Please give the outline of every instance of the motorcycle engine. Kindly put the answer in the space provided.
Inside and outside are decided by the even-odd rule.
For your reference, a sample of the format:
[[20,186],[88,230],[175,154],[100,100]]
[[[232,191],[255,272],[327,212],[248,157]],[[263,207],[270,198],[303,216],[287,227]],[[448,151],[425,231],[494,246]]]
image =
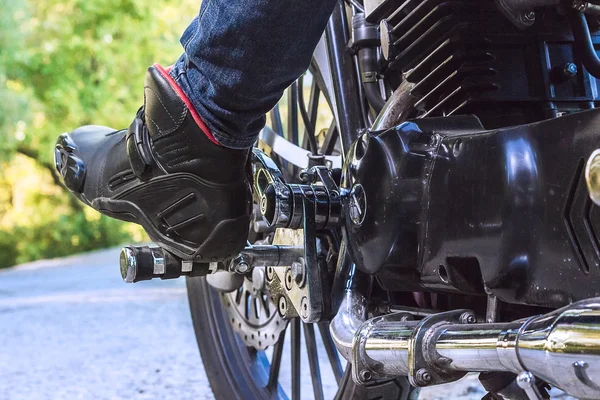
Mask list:
[[[418,98],[413,116],[418,118],[470,114],[476,115],[486,129],[510,126],[538,121],[582,110],[595,108],[600,100],[597,81],[574,58],[573,36],[567,19],[556,7],[540,8],[535,12],[525,13],[522,18],[529,20],[525,29],[516,27],[499,9],[494,1],[468,0],[365,0],[365,17],[368,22],[379,26],[381,42],[380,72],[389,83],[396,86],[403,77],[416,85],[411,93]],[[588,19],[592,30],[597,29],[599,21]],[[600,43],[600,37],[592,35],[593,44]]]
[[[527,14],[527,27],[517,27],[489,0],[365,0],[365,20],[380,27],[379,73],[389,88],[396,89],[404,79],[414,85],[410,93],[416,101],[408,122],[387,131],[366,133],[353,145],[344,168],[342,185],[348,194],[346,228],[349,238],[349,250],[360,269],[375,275],[386,290],[429,290],[469,294],[492,293],[505,302],[545,306],[560,306],[582,298],[597,296],[600,291],[600,236],[600,213],[584,193],[583,162],[593,149],[600,146],[594,127],[600,125],[600,116],[593,110],[600,101],[597,80],[579,63],[569,22],[558,7],[544,8]],[[597,29],[598,21],[590,21],[591,29]],[[600,36],[592,35],[593,43],[600,43]]]

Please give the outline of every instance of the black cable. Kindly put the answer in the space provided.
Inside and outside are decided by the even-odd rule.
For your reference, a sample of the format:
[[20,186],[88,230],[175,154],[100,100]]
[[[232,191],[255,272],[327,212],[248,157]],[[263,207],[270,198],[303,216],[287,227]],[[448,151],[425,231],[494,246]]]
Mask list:
[[297,83],[293,83],[298,85],[298,102],[301,116],[307,131],[309,145],[313,154],[318,154],[318,145],[315,136],[315,128],[310,120],[306,107],[304,100],[303,91],[303,74],[298,79]]
[[574,9],[571,9],[568,14],[578,52],[582,58],[582,62],[587,71],[593,76],[598,79],[600,79],[600,59],[597,54],[593,44],[587,21],[583,13]]
[[[378,81],[374,79],[367,81],[363,75],[362,83],[368,103],[371,105],[377,114],[383,109],[385,102],[381,95]],[[370,73],[375,74],[378,68],[375,48],[363,48],[358,51],[358,60],[361,74]]]

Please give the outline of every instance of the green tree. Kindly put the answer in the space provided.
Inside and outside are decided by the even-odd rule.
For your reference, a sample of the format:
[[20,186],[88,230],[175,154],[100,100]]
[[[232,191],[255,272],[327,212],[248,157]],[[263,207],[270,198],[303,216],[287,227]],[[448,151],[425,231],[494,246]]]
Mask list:
[[[123,223],[103,218],[83,208],[73,197],[58,189],[60,182],[53,170],[53,146],[58,134],[84,124],[100,124],[115,127],[127,127],[143,100],[143,81],[146,68],[154,62],[169,64],[175,61],[182,52],[177,38],[197,12],[200,3],[195,0],[166,1],[150,0],[50,0],[38,1],[0,0],[0,147],[0,267],[37,258],[63,255],[119,243],[140,232]],[[35,184],[38,190],[26,190]]]

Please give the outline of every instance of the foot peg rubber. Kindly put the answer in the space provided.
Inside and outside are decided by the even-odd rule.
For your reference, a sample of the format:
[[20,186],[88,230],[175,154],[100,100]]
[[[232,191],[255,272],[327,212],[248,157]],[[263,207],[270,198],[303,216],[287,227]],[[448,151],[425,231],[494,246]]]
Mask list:
[[128,246],[121,249],[120,260],[120,269],[122,278],[125,282],[132,283],[156,278],[165,279],[172,279],[177,278],[183,275],[190,276],[201,276],[209,273],[209,264],[184,261],[160,247],[138,246]]

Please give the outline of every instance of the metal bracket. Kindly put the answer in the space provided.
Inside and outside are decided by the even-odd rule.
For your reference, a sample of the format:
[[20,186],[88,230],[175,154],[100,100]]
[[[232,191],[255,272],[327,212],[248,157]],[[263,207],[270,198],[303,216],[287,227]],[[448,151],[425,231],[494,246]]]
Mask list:
[[[300,168],[306,168],[310,167],[310,160],[311,152],[294,144],[278,134],[268,127],[264,127],[259,134],[259,139],[273,150],[276,154],[292,164]],[[342,157],[338,156],[324,155],[327,164],[330,164],[332,168],[342,168]]]
[[304,265],[301,272],[302,276],[298,278],[290,266],[284,267],[267,267],[267,281],[272,294],[278,305],[278,310],[283,317],[288,318],[299,316],[305,323],[319,322],[324,313],[323,288],[323,272],[317,258],[316,225],[315,219],[310,217],[315,215],[315,198],[314,193],[304,193],[303,202],[304,221],[303,225],[304,247],[304,257],[295,261]]
[[352,368],[353,380],[362,384],[370,384],[382,379],[389,380],[389,376],[385,375],[379,375],[377,366],[367,366],[365,362],[366,357],[366,352],[365,348],[367,340],[373,327],[387,322],[399,322],[412,321],[415,316],[408,312],[396,312],[396,313],[378,316],[371,319],[369,324],[363,324],[354,337],[354,350],[352,353]]
[[[318,322],[326,312],[325,308],[323,279],[325,271],[318,261],[317,230],[335,227],[340,223],[341,207],[341,197],[339,189],[327,167],[318,165],[302,172],[304,184],[289,184],[285,182],[276,164],[262,151],[253,149],[256,162],[255,191],[260,201],[260,211],[269,227],[303,229],[304,254],[284,267],[271,266],[267,267],[267,280],[272,295],[277,304],[281,315],[288,318],[298,316],[305,322]],[[292,263],[297,267],[292,272]]]
[[440,356],[436,350],[435,344],[437,338],[432,335],[432,332],[438,332],[441,330],[433,328],[440,325],[451,324],[458,324],[468,322],[475,322],[474,314],[469,310],[464,309],[462,310],[454,310],[435,314],[425,317],[416,327],[409,341],[409,354],[408,358],[409,380],[413,386],[421,387],[455,381],[463,377],[467,373],[460,371],[451,371],[441,368],[437,368],[436,365],[442,365],[450,361]]

